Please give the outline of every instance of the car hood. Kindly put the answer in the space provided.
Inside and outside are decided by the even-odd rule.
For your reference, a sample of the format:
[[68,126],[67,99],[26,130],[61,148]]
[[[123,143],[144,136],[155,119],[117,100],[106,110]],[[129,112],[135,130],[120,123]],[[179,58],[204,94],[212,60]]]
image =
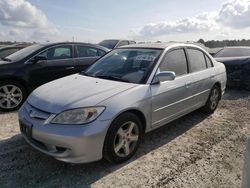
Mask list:
[[250,58],[249,56],[245,56],[243,57],[220,57],[216,58],[215,57],[216,61],[224,63],[226,65],[240,65],[245,63],[246,61],[250,59]]
[[44,111],[52,113],[59,113],[66,110],[71,109],[83,107],[95,106],[109,98],[131,88],[138,86],[137,84],[128,83],[108,80],[101,79],[90,77],[85,76],[78,74],[66,77],[53,81],[42,86],[37,89],[30,95],[28,99],[28,103],[37,108]]

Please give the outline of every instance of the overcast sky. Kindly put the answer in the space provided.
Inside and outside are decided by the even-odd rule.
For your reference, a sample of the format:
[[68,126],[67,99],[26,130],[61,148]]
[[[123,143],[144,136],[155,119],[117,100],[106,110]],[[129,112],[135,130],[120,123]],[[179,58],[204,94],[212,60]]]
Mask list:
[[41,42],[48,41],[71,41],[74,36],[75,41],[92,42],[97,42],[103,39],[112,38],[127,38],[142,41],[155,41],[159,40],[166,41],[196,41],[201,38],[208,40],[213,39],[217,40],[230,39],[240,39],[245,38],[250,39],[250,0],[186,0],[101,0],[4,0],[0,0],[0,40],[25,41],[36,41]]

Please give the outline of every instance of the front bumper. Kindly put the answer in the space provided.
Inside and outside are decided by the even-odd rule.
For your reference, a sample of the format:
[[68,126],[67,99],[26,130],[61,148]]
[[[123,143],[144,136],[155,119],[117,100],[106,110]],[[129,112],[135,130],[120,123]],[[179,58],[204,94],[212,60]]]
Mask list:
[[72,163],[85,163],[100,160],[102,156],[103,145],[108,128],[112,120],[101,121],[97,119],[97,120],[89,124],[83,125],[70,125],[44,124],[44,121],[39,119],[31,118],[26,110],[23,106],[19,111],[19,118],[20,126],[22,134],[27,142],[36,149],[61,161]]

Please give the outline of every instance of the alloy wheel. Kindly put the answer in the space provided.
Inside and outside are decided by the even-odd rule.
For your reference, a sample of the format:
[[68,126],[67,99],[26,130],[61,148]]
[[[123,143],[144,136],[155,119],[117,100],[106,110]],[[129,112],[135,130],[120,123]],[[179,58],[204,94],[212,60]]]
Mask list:
[[217,106],[219,99],[219,93],[218,89],[214,88],[210,97],[210,103],[211,109],[215,109]]
[[114,150],[117,156],[118,155],[120,157],[125,157],[132,153],[134,150],[136,146],[139,139],[139,128],[137,124],[133,122],[129,121],[131,122],[127,122],[122,125],[117,132],[114,142]]
[[8,84],[9,85],[4,85],[0,87],[0,108],[5,109],[12,109],[17,107],[22,102],[23,98],[23,94],[20,88],[14,85]]

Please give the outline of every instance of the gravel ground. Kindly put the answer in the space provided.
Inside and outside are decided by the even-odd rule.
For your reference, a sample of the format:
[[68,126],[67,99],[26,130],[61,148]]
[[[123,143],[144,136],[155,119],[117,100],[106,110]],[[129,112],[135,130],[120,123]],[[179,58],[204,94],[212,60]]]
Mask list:
[[213,115],[209,116],[198,110],[168,125],[154,131],[146,135],[137,155],[125,164],[119,165],[111,165],[105,161],[101,161],[89,164],[75,165],[63,163],[36,151],[27,145],[19,133],[17,118],[17,113],[0,114],[0,187],[90,187],[181,187],[189,187],[193,188],[198,187],[241,187],[242,176],[243,158],[247,138],[250,134],[250,93],[241,91],[231,90],[227,91],[217,111]]

